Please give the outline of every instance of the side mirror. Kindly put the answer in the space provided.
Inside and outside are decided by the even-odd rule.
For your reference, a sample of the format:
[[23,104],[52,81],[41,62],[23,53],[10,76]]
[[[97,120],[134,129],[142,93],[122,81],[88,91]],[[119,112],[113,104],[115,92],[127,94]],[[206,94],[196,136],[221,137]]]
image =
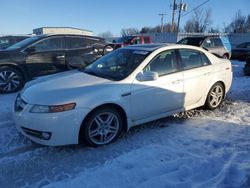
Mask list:
[[35,46],[31,46],[25,49],[25,51],[29,53],[32,53],[36,51],[36,50]]
[[147,72],[139,73],[137,74],[136,79],[139,81],[153,81],[158,79],[159,77],[158,73],[157,72],[149,71],[145,71]]

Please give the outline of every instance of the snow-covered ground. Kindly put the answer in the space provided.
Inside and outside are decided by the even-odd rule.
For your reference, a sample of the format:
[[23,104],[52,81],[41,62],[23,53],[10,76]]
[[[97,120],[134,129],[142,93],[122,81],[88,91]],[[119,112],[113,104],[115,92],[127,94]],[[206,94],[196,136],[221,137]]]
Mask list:
[[16,94],[0,95],[0,187],[85,187],[122,187],[192,187],[250,187],[250,78],[244,76],[242,72],[243,62],[233,61],[234,76],[233,85],[222,107],[214,111],[208,111],[200,109],[193,110],[134,128],[115,143],[99,148],[92,148],[80,146],[52,147],[44,147],[33,143],[18,133],[15,128],[11,112]]

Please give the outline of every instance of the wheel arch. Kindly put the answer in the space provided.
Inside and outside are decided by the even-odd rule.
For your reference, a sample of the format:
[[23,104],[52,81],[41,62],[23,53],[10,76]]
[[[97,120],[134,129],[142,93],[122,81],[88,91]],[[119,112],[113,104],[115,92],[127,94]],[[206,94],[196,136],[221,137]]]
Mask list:
[[101,105],[100,105],[91,110],[84,118],[81,124],[81,126],[79,130],[78,141],[80,144],[83,141],[82,134],[81,134],[84,124],[93,112],[99,109],[106,107],[110,107],[117,110],[121,115],[123,120],[123,124],[124,126],[122,128],[124,132],[125,130],[125,133],[128,129],[127,114],[123,107],[122,106],[115,103],[106,103]]
[[222,55],[225,56],[226,54],[228,60],[229,58],[230,60],[230,54],[227,52],[226,52]]
[[223,97],[224,99],[226,92],[225,94],[226,87],[225,83],[221,80],[217,81],[212,84],[207,92],[206,97],[206,99],[211,89],[214,85],[218,83],[222,84],[224,90]]
[[10,67],[16,69],[22,74],[23,78],[25,81],[25,82],[28,81],[28,77],[23,68],[22,68],[16,64],[14,63],[3,63],[5,64],[0,64],[0,67]]

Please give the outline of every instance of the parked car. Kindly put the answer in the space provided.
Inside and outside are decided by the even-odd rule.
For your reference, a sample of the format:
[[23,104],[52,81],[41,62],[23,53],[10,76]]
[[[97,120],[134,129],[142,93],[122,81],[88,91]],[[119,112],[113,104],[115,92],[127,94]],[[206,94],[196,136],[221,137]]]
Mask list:
[[202,48],[210,52],[219,57],[227,59],[230,59],[231,55],[231,45],[229,40],[227,36],[198,36],[196,37],[187,37],[177,42],[179,44],[183,44],[197,46]]
[[115,49],[119,49],[117,48],[124,47],[129,45],[142,44],[148,44],[152,43],[152,38],[149,36],[124,36],[126,37],[122,37],[115,39],[117,40],[113,40],[113,43],[107,44],[104,48],[104,54],[108,53],[114,50]]
[[15,92],[23,87],[24,83],[36,77],[63,71],[71,69],[84,67],[102,55],[105,44],[104,39],[95,37],[78,35],[39,35],[24,40],[11,46],[5,50],[0,52],[0,93],[6,93]]
[[244,73],[246,76],[250,76],[250,51],[247,55],[246,53],[246,63],[244,67]]
[[250,53],[250,42],[246,42],[239,44],[239,45],[232,49],[232,59],[236,59],[245,61],[247,56],[247,53]]
[[83,69],[69,71],[49,76],[39,78],[28,83],[18,96],[15,103],[14,117],[18,131],[35,142],[46,145],[57,146],[55,145],[77,144],[83,140],[88,144],[92,146],[101,146],[114,141],[118,138],[122,131],[127,131],[133,126],[161,118],[179,112],[199,107],[205,105],[210,109],[215,109],[220,106],[231,85],[232,79],[231,61],[219,58],[201,48],[184,45],[173,45],[154,44],[149,45],[134,45],[118,49],[102,57]]
[[0,50],[3,50],[14,44],[30,37],[32,36],[30,35],[8,35],[6,36],[1,36],[0,39]]

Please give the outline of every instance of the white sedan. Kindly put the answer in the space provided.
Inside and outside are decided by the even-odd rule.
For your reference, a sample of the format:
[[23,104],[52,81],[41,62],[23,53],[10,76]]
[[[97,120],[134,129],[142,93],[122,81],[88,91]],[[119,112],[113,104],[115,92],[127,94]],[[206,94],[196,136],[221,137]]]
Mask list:
[[83,141],[92,146],[99,146],[107,144],[116,140],[123,131],[127,131],[133,126],[168,116],[174,113],[180,112],[202,106],[212,109],[218,108],[222,102],[231,85],[232,79],[232,73],[231,62],[225,59],[221,59],[200,48],[184,45],[150,44],[152,45],[136,45],[123,48],[114,51],[104,56],[85,68],[79,70],[75,70],[39,78],[28,83],[18,96],[15,103],[14,114],[17,129],[23,134],[35,142],[46,145],[54,146],[59,145],[76,144]]

